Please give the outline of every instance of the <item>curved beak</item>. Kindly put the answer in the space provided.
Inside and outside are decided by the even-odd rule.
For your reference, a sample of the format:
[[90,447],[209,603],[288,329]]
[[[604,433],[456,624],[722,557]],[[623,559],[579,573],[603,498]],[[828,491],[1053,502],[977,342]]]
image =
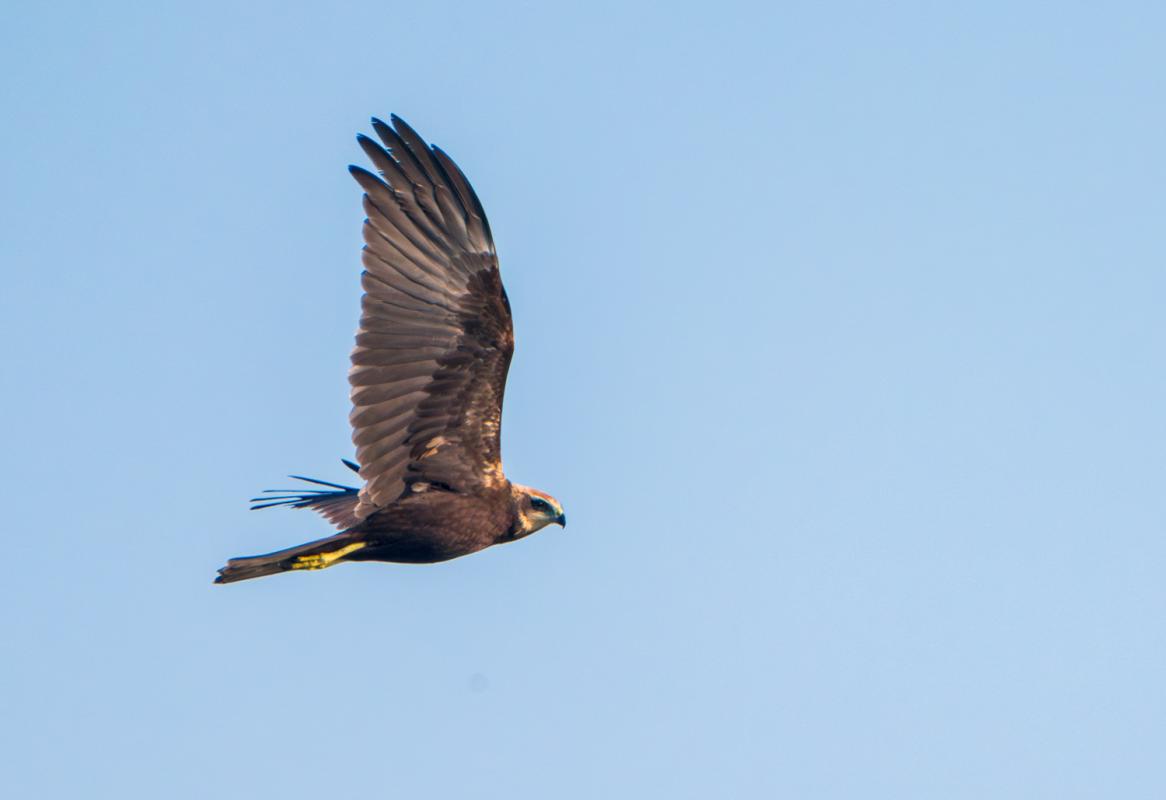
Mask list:
[[558,524],[565,529],[566,522],[566,518],[565,513],[559,515],[554,521],[554,523]]

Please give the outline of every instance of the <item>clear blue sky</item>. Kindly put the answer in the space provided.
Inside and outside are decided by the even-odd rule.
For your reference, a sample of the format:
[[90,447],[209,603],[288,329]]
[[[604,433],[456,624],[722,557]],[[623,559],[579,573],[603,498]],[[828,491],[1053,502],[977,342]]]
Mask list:
[[[7,796],[26,798],[719,797],[888,798],[1166,797],[1166,315],[1166,114],[1161,3],[1013,3],[547,4],[363,3],[21,4],[0,24],[0,227],[4,515],[0,750]],[[350,455],[346,367],[359,304],[360,191],[346,172],[369,116],[394,112],[453,154],[477,186],[495,231],[519,335],[503,429],[507,473],[563,500],[571,526],[440,566],[354,565],[218,588],[209,581],[227,556],[262,552],[326,534],[328,525],[303,511],[247,512],[246,498],[293,472],[343,480]]]

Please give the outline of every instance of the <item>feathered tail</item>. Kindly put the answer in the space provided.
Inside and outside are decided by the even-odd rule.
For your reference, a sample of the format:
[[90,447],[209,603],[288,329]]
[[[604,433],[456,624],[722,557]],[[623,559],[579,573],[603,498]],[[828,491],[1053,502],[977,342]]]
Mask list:
[[363,548],[366,543],[352,533],[343,533],[265,555],[229,559],[226,566],[218,570],[219,574],[214,583],[222,584],[266,576],[286,571],[323,569],[340,561],[350,553]]

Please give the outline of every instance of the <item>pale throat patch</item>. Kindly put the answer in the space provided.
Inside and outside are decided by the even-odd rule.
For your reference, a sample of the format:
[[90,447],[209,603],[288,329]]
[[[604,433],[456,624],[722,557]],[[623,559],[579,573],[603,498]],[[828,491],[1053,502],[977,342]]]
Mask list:
[[533,529],[533,523],[526,513],[525,510],[520,507],[518,509],[518,516],[521,530],[525,533],[530,533]]

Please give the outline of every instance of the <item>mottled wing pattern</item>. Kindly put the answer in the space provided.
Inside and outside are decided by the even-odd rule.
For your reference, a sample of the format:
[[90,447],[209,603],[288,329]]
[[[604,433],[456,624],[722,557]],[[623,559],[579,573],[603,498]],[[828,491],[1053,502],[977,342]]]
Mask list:
[[366,481],[355,510],[360,519],[412,492],[431,488],[468,493],[502,484],[499,436],[504,386],[513,348],[512,321],[487,220],[478,198],[459,168],[438,147],[430,148],[410,127],[394,115],[391,126],[374,119],[373,125],[384,146],[362,135],[358,141],[382,177],[355,166],[349,169],[365,191],[362,314],[350,373],[353,407],[351,418],[361,475]]

